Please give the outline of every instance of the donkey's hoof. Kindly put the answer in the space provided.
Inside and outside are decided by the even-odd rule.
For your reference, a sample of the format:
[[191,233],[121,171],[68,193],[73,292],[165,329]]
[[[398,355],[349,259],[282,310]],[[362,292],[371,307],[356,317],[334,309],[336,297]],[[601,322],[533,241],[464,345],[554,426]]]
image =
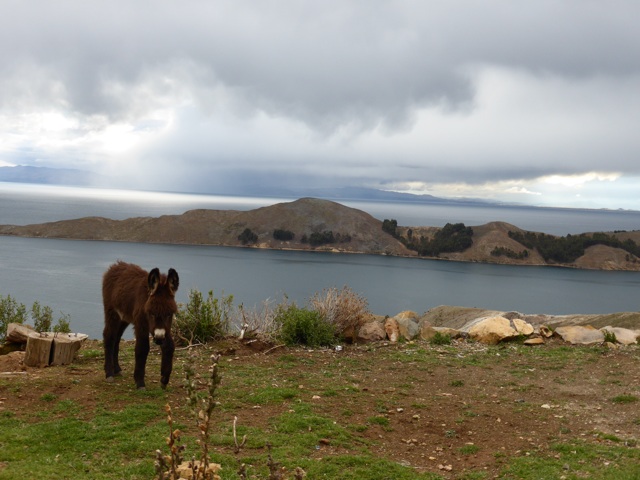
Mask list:
[[146,387],[145,386],[144,386],[137,387],[137,390],[140,391],[145,391],[146,389]]
[[161,383],[161,388],[164,390],[168,389],[167,388],[167,384],[163,383]]
[[113,376],[109,376],[111,377],[106,377],[106,382],[109,383],[114,383],[114,379],[115,380]]

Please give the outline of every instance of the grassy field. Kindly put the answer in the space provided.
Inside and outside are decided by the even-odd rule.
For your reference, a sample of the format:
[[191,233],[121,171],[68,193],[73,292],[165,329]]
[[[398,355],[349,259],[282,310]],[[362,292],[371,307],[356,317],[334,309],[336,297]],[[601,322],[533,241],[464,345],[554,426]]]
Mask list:
[[[514,343],[492,347],[464,341],[450,345],[432,345],[425,342],[344,347],[343,351],[276,348],[265,353],[268,346],[256,349],[231,340],[194,349],[198,396],[205,399],[211,354],[222,354],[218,368],[223,380],[217,390],[210,441],[211,459],[222,465],[221,478],[238,480],[240,466],[244,463],[248,478],[276,478],[269,468],[269,459],[285,468],[284,478],[294,478],[295,467],[303,468],[309,479],[598,479],[640,479],[640,351],[637,346],[611,350],[601,346],[573,347],[553,343],[533,348]],[[147,391],[136,391],[133,381],[133,345],[128,341],[122,348],[124,375],[111,385],[103,381],[101,344],[92,340],[83,347],[76,361],[70,366],[3,373],[0,380],[0,479],[29,478],[66,479],[154,479],[155,450],[169,451],[165,441],[170,433],[164,406],[170,404],[175,428],[181,429],[186,458],[199,454],[195,413],[187,405],[187,391],[183,385],[187,350],[178,351],[170,386],[165,392],[159,387],[159,355],[149,356]],[[236,453],[236,445],[246,434],[246,444]],[[237,417],[237,437],[233,436],[233,419]]]

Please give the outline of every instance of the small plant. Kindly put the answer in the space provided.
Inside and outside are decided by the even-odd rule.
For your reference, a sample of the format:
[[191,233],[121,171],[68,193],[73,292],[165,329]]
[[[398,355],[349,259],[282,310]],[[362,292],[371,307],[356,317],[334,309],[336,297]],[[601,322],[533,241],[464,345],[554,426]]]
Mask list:
[[617,343],[617,338],[615,332],[614,332],[607,330],[603,330],[604,336],[604,342],[609,343]]
[[622,394],[624,395],[619,395],[611,399],[612,402],[620,404],[624,404],[633,403],[638,401],[638,397],[628,394]]
[[389,425],[389,420],[387,417],[383,416],[373,416],[375,417],[370,417],[368,420],[369,423],[382,426],[383,427],[388,427]]
[[50,393],[46,393],[42,395],[41,395],[40,399],[47,402],[51,402],[58,398],[56,394]]
[[464,381],[462,380],[454,380],[450,382],[450,386],[455,387],[460,387],[464,386]]
[[279,337],[286,345],[306,345],[311,347],[328,346],[333,344],[335,337],[335,326],[324,320],[318,312],[298,307],[294,304],[290,305],[279,306],[276,314],[275,321],[279,328]]
[[[266,299],[262,304],[261,308],[245,309],[241,303],[238,308],[239,316],[241,320],[240,331],[240,338],[250,338],[256,336],[262,336],[269,340],[273,340],[278,334],[279,328],[275,321],[276,313],[276,308],[273,307],[274,301],[270,299]],[[283,304],[287,304],[286,296],[283,301]]]
[[444,334],[440,332],[436,332],[434,336],[431,338],[430,343],[433,345],[450,345],[451,343],[451,336],[448,334]]
[[[189,462],[183,462],[184,457],[185,445],[179,445],[181,433],[178,429],[174,430],[171,407],[168,403],[165,407],[170,434],[166,441],[170,451],[170,455],[163,455],[160,450],[156,450],[156,458],[155,467],[158,480],[176,480],[180,478],[189,478],[195,480],[212,480],[219,479],[217,472],[221,469],[220,465],[210,463],[210,434],[212,414],[216,404],[216,390],[221,381],[218,371],[219,355],[211,355],[212,364],[208,381],[207,396],[199,401],[196,390],[197,381],[194,366],[194,354],[192,350],[185,364],[185,388],[187,392],[187,403],[194,413],[196,418],[198,437],[197,443],[200,447],[200,457],[196,460],[195,454]],[[185,473],[189,477],[184,477]]]
[[65,314],[63,314],[58,320],[56,324],[53,328],[53,331],[57,333],[69,333],[71,332],[70,325],[70,319],[69,315]]
[[181,305],[173,323],[173,331],[174,337],[184,344],[191,345],[198,343],[204,344],[212,340],[220,339],[229,333],[231,322],[233,295],[223,296],[219,299],[213,296],[213,291],[209,291],[206,300],[200,291],[193,289],[189,293],[189,302],[185,305]]
[[467,444],[459,448],[460,453],[464,455],[471,455],[475,454],[480,450],[478,446],[473,444]]
[[51,308],[47,306],[41,306],[38,301],[35,301],[32,306],[31,312],[31,316],[35,330],[38,332],[47,332],[51,331],[53,313]]

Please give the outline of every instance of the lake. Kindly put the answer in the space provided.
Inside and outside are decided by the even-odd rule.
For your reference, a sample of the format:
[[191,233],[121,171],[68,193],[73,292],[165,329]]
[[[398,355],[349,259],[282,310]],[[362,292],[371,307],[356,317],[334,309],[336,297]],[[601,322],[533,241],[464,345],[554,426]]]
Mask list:
[[[0,295],[11,295],[29,307],[36,300],[70,316],[72,329],[100,339],[102,330],[101,277],[106,268],[117,259],[134,262],[148,269],[158,266],[165,273],[171,266],[178,271],[181,281],[178,301],[185,302],[190,289],[234,296],[234,305],[242,303],[247,308],[260,307],[265,300],[281,301],[284,295],[302,305],[312,296],[326,288],[347,286],[367,299],[373,313],[391,316],[406,309],[422,313],[438,305],[455,305],[548,314],[601,313],[638,310],[639,273],[588,271],[548,267],[524,267],[476,264],[367,255],[272,251],[245,248],[161,245],[0,237]],[[0,184],[0,223],[26,224],[95,215],[117,218],[178,213],[193,208],[249,209],[291,199],[267,199],[68,189]],[[572,230],[567,233],[595,230],[640,229],[640,213],[599,211],[490,207],[436,206],[394,203],[340,202],[368,212],[379,218],[396,218],[401,225],[443,225],[448,222],[463,222],[469,226],[493,220],[504,220],[524,228],[553,233],[545,224]],[[522,222],[541,227],[531,228]]]

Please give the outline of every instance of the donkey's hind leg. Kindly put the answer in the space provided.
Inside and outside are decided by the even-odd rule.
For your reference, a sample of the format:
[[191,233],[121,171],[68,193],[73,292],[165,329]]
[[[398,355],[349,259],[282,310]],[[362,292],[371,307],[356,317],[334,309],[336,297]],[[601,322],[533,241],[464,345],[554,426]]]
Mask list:
[[105,309],[105,326],[103,332],[103,339],[105,359],[104,367],[105,371],[105,375],[107,382],[113,382],[113,378],[116,373],[116,368],[119,368],[117,357],[119,349],[119,341],[120,337],[118,336],[121,321],[119,315],[115,311]]

